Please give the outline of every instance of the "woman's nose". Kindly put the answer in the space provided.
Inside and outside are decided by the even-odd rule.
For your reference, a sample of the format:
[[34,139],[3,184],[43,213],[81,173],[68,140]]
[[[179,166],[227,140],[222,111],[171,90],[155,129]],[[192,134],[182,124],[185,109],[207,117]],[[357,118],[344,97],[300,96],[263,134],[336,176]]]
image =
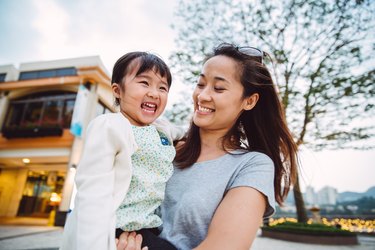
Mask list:
[[209,88],[206,88],[204,89],[198,93],[197,97],[199,101],[210,101],[211,99],[211,95],[208,89]]

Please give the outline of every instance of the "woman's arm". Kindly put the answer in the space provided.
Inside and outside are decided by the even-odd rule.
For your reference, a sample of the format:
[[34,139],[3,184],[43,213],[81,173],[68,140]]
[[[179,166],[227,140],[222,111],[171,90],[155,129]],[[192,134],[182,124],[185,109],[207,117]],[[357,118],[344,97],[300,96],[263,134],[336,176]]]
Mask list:
[[225,250],[229,249],[234,250],[248,250],[250,247],[262,222],[262,218],[266,208],[266,198],[262,193],[251,187],[236,187],[228,191],[215,213],[209,227],[206,239],[198,246],[193,250],[218,250],[222,249]]

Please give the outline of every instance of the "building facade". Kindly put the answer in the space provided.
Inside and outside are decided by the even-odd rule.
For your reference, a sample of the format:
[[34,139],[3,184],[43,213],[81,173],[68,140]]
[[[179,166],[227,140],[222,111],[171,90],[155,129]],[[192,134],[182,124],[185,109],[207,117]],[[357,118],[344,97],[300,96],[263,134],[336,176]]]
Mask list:
[[324,186],[318,193],[318,198],[319,204],[324,205],[336,205],[337,201],[338,194],[337,189],[333,188],[334,187]]
[[[84,139],[84,130],[90,120],[100,114],[114,111],[109,75],[98,56],[20,64],[18,69],[12,65],[0,66],[0,123],[1,127],[0,142],[0,217],[30,216],[39,217],[48,217],[53,208],[57,210],[57,224],[62,224],[69,209],[73,192],[75,169],[80,158]],[[72,120],[78,121],[79,127],[72,128]]]
[[314,188],[311,186],[307,186],[306,188],[305,197],[305,201],[307,205],[309,205],[313,206],[318,204],[318,198],[316,193],[315,192]]

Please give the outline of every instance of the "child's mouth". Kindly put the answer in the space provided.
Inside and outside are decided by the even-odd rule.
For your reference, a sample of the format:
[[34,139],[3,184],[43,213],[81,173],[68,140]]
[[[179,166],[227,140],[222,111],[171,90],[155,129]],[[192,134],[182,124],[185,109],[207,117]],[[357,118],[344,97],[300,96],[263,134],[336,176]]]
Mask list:
[[155,103],[145,102],[141,104],[141,105],[142,110],[146,111],[144,112],[155,113],[157,109],[157,105]]

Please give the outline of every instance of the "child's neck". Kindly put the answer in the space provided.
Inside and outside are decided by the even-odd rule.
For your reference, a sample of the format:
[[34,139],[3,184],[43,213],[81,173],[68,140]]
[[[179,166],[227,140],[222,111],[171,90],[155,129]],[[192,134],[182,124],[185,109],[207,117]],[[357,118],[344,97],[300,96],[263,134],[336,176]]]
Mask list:
[[143,127],[151,125],[149,124],[141,124],[137,123],[135,119],[134,119],[123,111],[121,110],[120,109],[120,113],[129,121],[132,126],[139,127]]

